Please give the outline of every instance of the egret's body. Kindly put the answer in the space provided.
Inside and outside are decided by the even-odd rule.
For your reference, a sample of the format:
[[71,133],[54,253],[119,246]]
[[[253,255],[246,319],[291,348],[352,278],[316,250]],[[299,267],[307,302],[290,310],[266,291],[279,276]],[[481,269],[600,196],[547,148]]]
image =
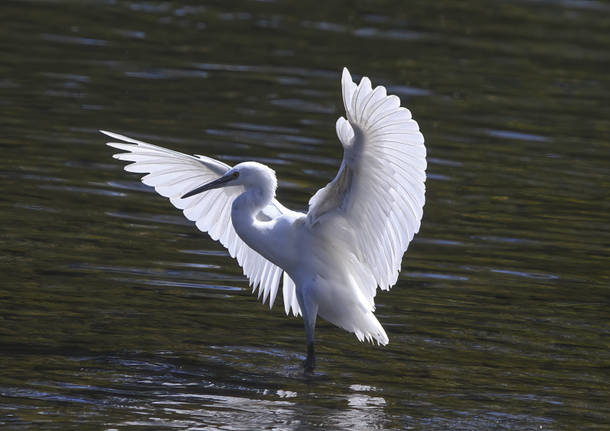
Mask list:
[[419,227],[424,203],[425,149],[418,126],[396,96],[387,96],[383,87],[372,88],[367,77],[356,87],[348,71],[344,69],[342,84],[347,120],[342,117],[337,121],[337,133],[344,148],[344,158],[336,178],[313,196],[307,214],[287,209],[274,198],[277,184],[274,171],[258,162],[244,162],[233,167],[204,156],[190,156],[108,132],[104,133],[123,142],[110,142],[111,146],[128,151],[114,156],[120,159],[134,161],[125,170],[148,174],[141,180],[165,196],[202,230],[221,242],[238,261],[254,287],[272,307],[279,288],[279,281],[283,271],[282,290],[286,314],[303,315],[309,352],[304,368],[311,371],[314,366],[314,330],[317,315],[365,340],[388,344],[388,337],[374,314],[374,299],[377,287],[388,290],[397,280],[403,254]]

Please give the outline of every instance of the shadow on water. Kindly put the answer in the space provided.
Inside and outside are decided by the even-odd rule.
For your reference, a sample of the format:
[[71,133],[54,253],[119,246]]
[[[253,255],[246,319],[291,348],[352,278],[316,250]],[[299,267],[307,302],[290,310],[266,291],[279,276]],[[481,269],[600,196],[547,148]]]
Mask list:
[[[261,2],[67,1],[2,2],[0,85],[1,148],[0,255],[0,426],[4,429],[136,429],[412,429],[441,430],[604,429],[610,421],[607,372],[610,361],[608,318],[609,110],[608,6],[600,2],[433,2],[323,3],[313,8],[306,2]],[[309,197],[335,175],[341,155],[333,124],[342,111],[338,72],[347,64],[356,77],[366,74],[402,98],[420,124],[428,149],[427,195],[422,228],[408,251],[397,286],[377,296],[377,315],[391,337],[388,347],[359,344],[354,337],[322,321],[318,327],[318,372],[308,379],[300,371],[305,350],[302,320],[283,316],[282,303],[269,310],[250,291],[239,267],[221,248],[115,162],[97,129],[113,130],[188,153],[206,154],[231,163],[256,159],[276,169],[280,182],[278,198],[290,208],[304,210]]]

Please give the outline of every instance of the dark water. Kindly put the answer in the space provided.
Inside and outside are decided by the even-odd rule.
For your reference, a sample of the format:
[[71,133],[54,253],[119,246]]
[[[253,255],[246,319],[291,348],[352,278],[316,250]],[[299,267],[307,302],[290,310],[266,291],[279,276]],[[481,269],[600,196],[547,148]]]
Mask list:
[[[609,229],[610,158],[610,5],[595,1],[347,2],[255,1],[106,1],[3,1],[0,6],[0,179],[0,268],[0,428],[10,430],[43,429],[115,430],[138,429],[244,430],[261,429],[571,430],[610,429]],[[341,111],[339,76],[344,64],[357,76],[364,74],[398,94],[413,111],[426,138],[429,155],[428,191],[422,229],[408,251],[398,285],[377,297],[379,318],[389,334],[390,344],[383,348],[358,343],[355,337],[323,322],[318,325],[318,374],[311,380],[301,375],[305,336],[300,319],[284,317],[280,299],[271,312],[251,294],[238,266],[219,245],[200,233],[165,201],[122,170],[97,128],[117,131],[187,152],[211,155],[231,163],[251,159],[270,164],[280,176],[279,199],[289,207],[303,210],[309,197],[335,174],[342,153],[333,126]]]

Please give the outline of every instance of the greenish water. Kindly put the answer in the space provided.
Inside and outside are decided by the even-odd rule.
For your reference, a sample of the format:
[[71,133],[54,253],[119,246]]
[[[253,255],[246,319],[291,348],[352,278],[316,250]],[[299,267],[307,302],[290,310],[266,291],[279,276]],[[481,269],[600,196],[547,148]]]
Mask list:
[[[610,428],[609,230],[610,162],[610,6],[598,1],[267,2],[109,1],[4,1],[0,6],[0,149],[0,269],[0,428],[10,430],[251,429],[581,430]],[[401,97],[420,124],[430,155],[423,227],[408,250],[398,285],[377,297],[377,315],[391,337],[388,347],[373,347],[322,321],[318,326],[318,373],[312,380],[303,378],[304,334],[301,320],[284,316],[280,298],[272,311],[255,299],[235,262],[216,244],[115,161],[98,129],[113,130],[185,152],[210,155],[231,163],[254,159],[271,165],[280,177],[279,199],[290,208],[305,210],[307,199],[334,176],[342,153],[333,126],[341,111],[339,78],[344,64],[357,76],[365,74]]]

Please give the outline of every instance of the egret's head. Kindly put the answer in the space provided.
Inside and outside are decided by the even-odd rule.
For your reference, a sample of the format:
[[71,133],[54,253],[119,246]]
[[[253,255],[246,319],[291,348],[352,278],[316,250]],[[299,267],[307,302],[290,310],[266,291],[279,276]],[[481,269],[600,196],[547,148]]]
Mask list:
[[183,199],[206,191],[222,187],[237,186],[243,186],[247,189],[252,188],[258,188],[266,191],[270,191],[274,196],[277,183],[275,173],[272,169],[258,162],[242,162],[227,171],[224,175],[217,179],[201,186],[183,195]]

